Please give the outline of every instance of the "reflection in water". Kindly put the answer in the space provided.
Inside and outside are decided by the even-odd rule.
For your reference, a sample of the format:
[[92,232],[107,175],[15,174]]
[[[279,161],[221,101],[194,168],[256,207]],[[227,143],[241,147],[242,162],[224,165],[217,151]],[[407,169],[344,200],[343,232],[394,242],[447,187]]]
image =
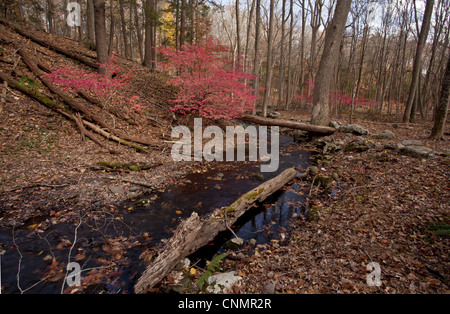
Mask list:
[[[216,163],[214,167],[206,172],[187,175],[180,184],[168,188],[164,191],[145,196],[137,202],[128,201],[121,204],[117,204],[116,208],[122,209],[120,215],[103,215],[101,219],[85,217],[86,221],[77,228],[74,224],[63,223],[51,225],[42,232],[35,232],[32,227],[38,222],[33,221],[13,230],[0,229],[0,241],[7,250],[1,261],[2,293],[13,293],[28,292],[35,293],[59,293],[66,273],[65,267],[71,250],[71,261],[78,261],[83,269],[101,266],[113,257],[116,262],[117,277],[110,282],[103,282],[90,292],[95,293],[99,290],[108,293],[113,293],[127,291],[132,293],[133,285],[144,269],[144,265],[140,256],[142,252],[169,237],[181,219],[188,217],[194,210],[201,215],[206,215],[216,208],[229,205],[244,193],[262,183],[258,179],[270,180],[288,167],[307,168],[309,153],[301,150],[293,143],[291,137],[281,135],[280,140],[280,166],[277,172],[263,173],[263,177],[255,175],[259,173],[260,166],[259,162],[226,162]],[[253,238],[259,243],[265,243],[289,231],[292,216],[303,214],[304,197],[299,186],[295,184],[290,189],[277,192],[262,205],[252,210],[239,219],[234,228],[238,236],[247,240]],[[39,217],[43,221],[51,217]],[[16,281],[19,272],[20,282]],[[76,233],[77,241],[73,244]]]

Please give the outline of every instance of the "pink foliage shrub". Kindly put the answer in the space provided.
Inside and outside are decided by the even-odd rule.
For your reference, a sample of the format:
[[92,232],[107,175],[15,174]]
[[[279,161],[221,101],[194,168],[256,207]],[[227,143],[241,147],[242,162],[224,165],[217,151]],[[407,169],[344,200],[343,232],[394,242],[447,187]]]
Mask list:
[[[76,93],[79,91],[88,91],[105,101],[120,102],[124,101],[124,97],[119,94],[120,90],[125,86],[129,84],[133,70],[126,72],[117,64],[118,57],[114,54],[108,58],[108,63],[98,65],[106,70],[106,74],[103,75],[96,72],[91,73],[73,66],[69,66],[53,70],[52,72],[45,75],[52,83],[62,88],[67,92]],[[141,107],[138,96],[134,96],[127,100],[129,104],[139,108]]]
[[168,72],[177,73],[174,77],[169,79],[167,83],[177,88],[179,92],[174,100],[170,100],[174,104],[171,109],[183,114],[196,113],[203,117],[216,120],[222,118],[230,119],[238,117],[251,109],[256,98],[253,94],[253,90],[246,86],[244,80],[249,81],[255,79],[254,75],[246,72],[237,57],[233,62],[230,57],[230,49],[222,44],[217,39],[209,38],[202,45],[188,45],[177,51],[173,48],[161,47],[159,49],[163,57],[160,68]]

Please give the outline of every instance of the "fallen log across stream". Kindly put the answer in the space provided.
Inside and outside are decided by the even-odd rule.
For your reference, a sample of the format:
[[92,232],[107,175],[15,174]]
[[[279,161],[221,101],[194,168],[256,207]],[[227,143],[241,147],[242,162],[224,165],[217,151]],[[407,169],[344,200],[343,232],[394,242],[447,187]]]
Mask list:
[[246,122],[270,126],[278,126],[307,131],[319,134],[328,135],[332,134],[337,130],[331,127],[314,125],[289,120],[281,119],[266,118],[257,116],[249,115],[244,115],[240,119]]
[[245,212],[255,205],[262,202],[285,185],[296,176],[297,172],[294,168],[288,168],[274,178],[267,181],[241,196],[232,204],[225,208],[216,209],[212,214],[205,217],[199,217],[197,213],[193,212],[189,218],[181,222],[168,242],[154,261],[148,265],[146,269],[135,285],[134,289],[137,294],[146,293],[158,283],[184,258],[211,242],[218,234],[234,224]]

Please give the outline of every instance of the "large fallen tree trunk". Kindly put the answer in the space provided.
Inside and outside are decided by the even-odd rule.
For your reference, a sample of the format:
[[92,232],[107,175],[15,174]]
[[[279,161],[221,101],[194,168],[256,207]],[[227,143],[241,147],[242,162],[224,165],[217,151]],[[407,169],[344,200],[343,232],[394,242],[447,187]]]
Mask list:
[[289,120],[279,119],[265,118],[257,116],[249,115],[245,115],[239,119],[252,123],[264,125],[285,127],[295,129],[307,131],[320,134],[329,135],[334,133],[335,129],[331,127],[313,125],[299,122]]
[[19,34],[25,37],[29,38],[33,41],[44,47],[51,49],[58,53],[62,54],[73,59],[81,62],[95,69],[99,69],[99,64],[94,60],[83,55],[74,52],[68,49],[63,48],[46,41],[37,36],[30,31],[28,31],[21,27],[16,24],[6,20],[7,19],[0,18],[0,23],[1,23],[9,27]]
[[146,293],[159,282],[185,257],[193,253],[213,240],[220,232],[225,230],[230,226],[249,209],[254,205],[261,202],[281,188],[297,175],[297,171],[293,168],[289,168],[274,178],[263,183],[242,196],[228,207],[217,209],[210,215],[203,218],[198,216],[197,212],[193,212],[189,218],[180,223],[173,235],[157,258],[148,266],[134,287],[136,293]]
[[[0,70],[0,82],[7,82],[9,87],[15,89],[32,98],[36,100],[43,105],[53,110],[62,115],[68,119],[76,122],[76,119],[72,112],[61,105],[55,102],[48,97],[40,93],[35,90],[24,85],[15,80]],[[138,145],[122,139],[102,129],[96,125],[87,121],[83,120],[82,121],[83,124],[107,139],[113,140],[122,144],[133,148],[138,151],[147,153],[148,151],[144,148]],[[116,151],[110,150],[111,153]]]
[[[78,100],[71,97],[58,87],[52,83],[51,83],[49,79],[45,77],[45,72],[39,69],[38,65],[24,52],[23,48],[17,48],[19,54],[24,62],[33,73],[41,80],[43,84],[62,99],[64,103],[65,103],[74,110],[83,113],[87,119],[93,121],[103,128],[108,129],[111,134],[116,136],[115,140],[129,146],[133,147],[137,150],[142,152],[146,151],[129,142],[133,142],[151,146],[158,145],[154,142],[136,137],[130,136],[111,127],[98,115],[94,113]],[[105,134],[99,127],[99,131],[95,130],[98,133]],[[96,127],[94,126],[90,128]]]

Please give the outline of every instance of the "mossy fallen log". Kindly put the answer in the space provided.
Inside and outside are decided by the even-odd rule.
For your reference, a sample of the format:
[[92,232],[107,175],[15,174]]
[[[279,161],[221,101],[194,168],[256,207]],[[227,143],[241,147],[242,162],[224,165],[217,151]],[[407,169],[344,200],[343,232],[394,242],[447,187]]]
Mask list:
[[100,161],[96,163],[99,167],[100,166],[99,170],[113,170],[111,171],[120,170],[141,171],[148,170],[157,167],[161,165],[160,163],[138,163],[134,162],[126,163],[122,162],[104,161]]
[[274,178],[263,183],[257,187],[246,193],[228,207],[216,209],[211,215],[204,217],[199,217],[197,213],[193,212],[189,218],[181,222],[175,231],[174,234],[154,261],[150,263],[137,282],[134,288],[136,293],[146,293],[166,276],[177,264],[181,260],[211,242],[218,234],[234,224],[244,213],[254,205],[262,202],[285,185],[296,176],[297,172],[294,168],[289,168]]

